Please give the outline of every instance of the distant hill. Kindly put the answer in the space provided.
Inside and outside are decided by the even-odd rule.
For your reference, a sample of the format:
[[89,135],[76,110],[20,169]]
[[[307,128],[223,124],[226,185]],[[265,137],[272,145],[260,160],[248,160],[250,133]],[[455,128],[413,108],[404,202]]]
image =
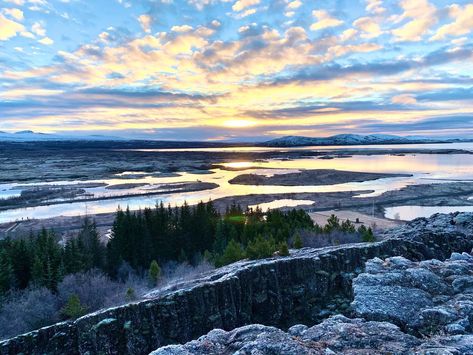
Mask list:
[[50,134],[35,132],[30,130],[18,131],[20,132],[10,133],[0,131],[0,141],[12,142],[45,141],[120,141],[125,140],[122,138],[110,136],[96,135],[90,135],[78,136],[70,135]]
[[334,136],[319,138],[315,137],[293,136],[286,136],[261,143],[265,146],[276,147],[317,146],[340,145],[362,145],[385,144],[403,144],[426,143],[447,143],[461,140],[443,139],[439,139],[423,137],[404,137],[392,135],[375,134],[369,135],[345,134],[334,135]]

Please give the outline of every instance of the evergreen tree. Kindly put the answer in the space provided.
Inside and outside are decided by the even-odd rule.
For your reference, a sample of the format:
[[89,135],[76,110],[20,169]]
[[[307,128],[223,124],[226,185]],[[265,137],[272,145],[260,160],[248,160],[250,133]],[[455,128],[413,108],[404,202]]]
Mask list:
[[296,233],[295,237],[294,235],[293,247],[297,249],[301,249],[303,246],[302,238],[301,237],[299,233]]
[[148,277],[150,285],[153,287],[154,287],[157,285],[158,281],[161,276],[161,270],[156,260],[153,260],[150,265],[148,273]]
[[7,292],[13,285],[13,269],[10,262],[9,258],[7,254],[4,250],[0,250],[0,294]]
[[218,258],[217,266],[221,266],[229,264],[245,258],[245,254],[240,244],[238,243],[233,239],[231,239],[223,253],[219,259]]
[[82,316],[87,313],[87,308],[83,306],[82,305],[78,295],[74,294],[72,294],[68,299],[68,300],[66,304],[61,311],[62,314],[68,319],[74,319],[78,318]]
[[8,252],[11,265],[14,276],[15,282],[15,287],[18,287],[19,289],[23,289],[27,287],[31,279],[32,256],[27,244],[24,239],[11,241],[9,245]]
[[282,242],[279,247],[279,255],[282,256],[289,256],[290,254],[287,243],[286,242]]
[[132,302],[132,301],[136,300],[136,294],[134,289],[130,287],[129,287],[126,292],[125,296],[125,300],[128,302]]
[[252,241],[250,241],[247,247],[246,252],[247,257],[251,259],[257,259],[271,257],[276,249],[274,241],[272,238],[265,239],[262,235],[258,235],[256,239]]
[[[372,230],[371,227],[367,228],[366,227],[362,230],[361,237],[362,241],[365,242],[375,242],[375,240],[376,240]],[[360,228],[361,230],[361,227]]]
[[338,217],[333,214],[328,218],[325,228],[325,232],[328,233],[335,230],[340,230],[340,222]]
[[100,241],[98,231],[97,233],[96,225],[95,221],[92,222],[87,216],[84,220],[82,228],[79,233],[77,238],[78,240],[79,252],[83,252],[84,271],[89,270],[93,268],[98,268],[100,269],[104,267],[105,257],[105,248]]

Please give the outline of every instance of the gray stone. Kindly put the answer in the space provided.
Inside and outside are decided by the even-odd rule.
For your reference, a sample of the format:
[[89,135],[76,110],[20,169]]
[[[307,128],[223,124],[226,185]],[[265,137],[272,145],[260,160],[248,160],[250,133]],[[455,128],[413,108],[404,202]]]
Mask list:
[[[351,304],[355,314],[370,320],[381,320],[393,322],[405,329],[419,335],[431,335],[440,334],[445,330],[450,333],[457,334],[471,331],[470,319],[473,319],[473,268],[473,259],[466,254],[453,253],[453,257],[444,261],[426,262],[413,262],[406,268],[407,263],[399,261],[397,257],[393,263],[392,258],[388,258],[381,264],[379,260],[373,260],[378,267],[367,267],[366,271],[353,280],[354,300]],[[372,260],[368,261],[366,266],[371,266]]]
[[250,325],[227,332],[213,331],[195,341],[190,342],[184,345],[175,345],[164,347],[152,353],[152,355],[164,355],[187,354],[201,355],[214,354],[285,354],[289,355],[320,354],[352,354],[356,353],[371,354],[387,353],[396,354],[403,354],[422,344],[417,338],[403,333],[399,328],[392,324],[383,322],[367,322],[361,319],[350,319],[343,316],[334,316],[311,328],[295,326],[299,329],[307,328],[297,336],[289,334],[275,328],[258,325]]

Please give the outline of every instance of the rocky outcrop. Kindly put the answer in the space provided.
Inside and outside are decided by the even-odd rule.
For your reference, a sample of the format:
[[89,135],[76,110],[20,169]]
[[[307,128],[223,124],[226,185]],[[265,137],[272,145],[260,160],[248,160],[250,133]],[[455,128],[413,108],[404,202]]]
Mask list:
[[182,343],[193,340],[215,328],[230,330],[247,324],[258,323],[286,329],[295,324],[303,323],[313,325],[330,316],[347,310],[352,296],[351,280],[362,272],[366,261],[375,257],[403,256],[411,260],[424,260],[434,258],[443,260],[455,251],[470,251],[473,246],[473,214],[455,214],[451,215],[437,215],[427,220],[415,221],[399,231],[386,235],[387,239],[379,242],[318,249],[304,249],[291,252],[291,257],[281,257],[263,260],[239,262],[207,274],[198,279],[171,287],[153,295],[151,299],[87,315],[75,321],[57,324],[0,343],[0,354],[32,353],[37,354],[78,354],[82,353],[133,354],[145,354],[164,345]]
[[366,266],[366,272],[355,278],[353,282],[354,296],[353,309],[357,315],[370,320],[390,321],[397,324],[407,331],[416,335],[429,336],[441,334],[449,334],[453,335],[473,333],[473,256],[466,253],[453,253],[450,259],[443,262],[435,259],[421,262],[413,262],[401,257],[388,258],[384,261],[378,258],[369,261]]
[[191,355],[250,354],[285,354],[289,355],[320,354],[346,354],[358,352],[365,354],[378,354],[382,353],[399,354],[406,354],[412,349],[419,346],[421,342],[416,337],[405,334],[395,325],[385,322],[371,322],[360,319],[350,319],[338,314],[317,325],[309,328],[303,325],[297,325],[290,328],[288,332],[272,327],[260,325],[251,325],[242,327],[229,332],[221,330],[214,330],[195,341],[190,342],[184,345],[172,345],[159,349],[150,355]]
[[183,345],[170,345],[154,351],[149,355],[209,355],[232,354],[244,355],[257,354],[265,355],[270,354],[298,355],[356,354],[370,355],[381,354],[473,354],[473,335],[439,336],[431,338],[418,338],[403,332],[394,324],[387,322],[369,321],[359,318],[350,319],[342,315],[338,315],[330,318],[317,325],[309,328],[303,325],[292,326],[287,333],[277,328],[260,325],[249,325],[227,332],[220,329],[214,330],[196,340]]

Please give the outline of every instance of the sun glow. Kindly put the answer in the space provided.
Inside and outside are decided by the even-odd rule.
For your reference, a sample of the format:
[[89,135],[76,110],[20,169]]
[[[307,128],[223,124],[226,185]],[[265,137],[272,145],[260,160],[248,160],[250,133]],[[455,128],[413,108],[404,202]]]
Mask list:
[[256,125],[256,122],[250,120],[240,119],[236,119],[232,120],[228,120],[223,123],[223,124],[225,127],[234,128],[242,128],[251,127]]

